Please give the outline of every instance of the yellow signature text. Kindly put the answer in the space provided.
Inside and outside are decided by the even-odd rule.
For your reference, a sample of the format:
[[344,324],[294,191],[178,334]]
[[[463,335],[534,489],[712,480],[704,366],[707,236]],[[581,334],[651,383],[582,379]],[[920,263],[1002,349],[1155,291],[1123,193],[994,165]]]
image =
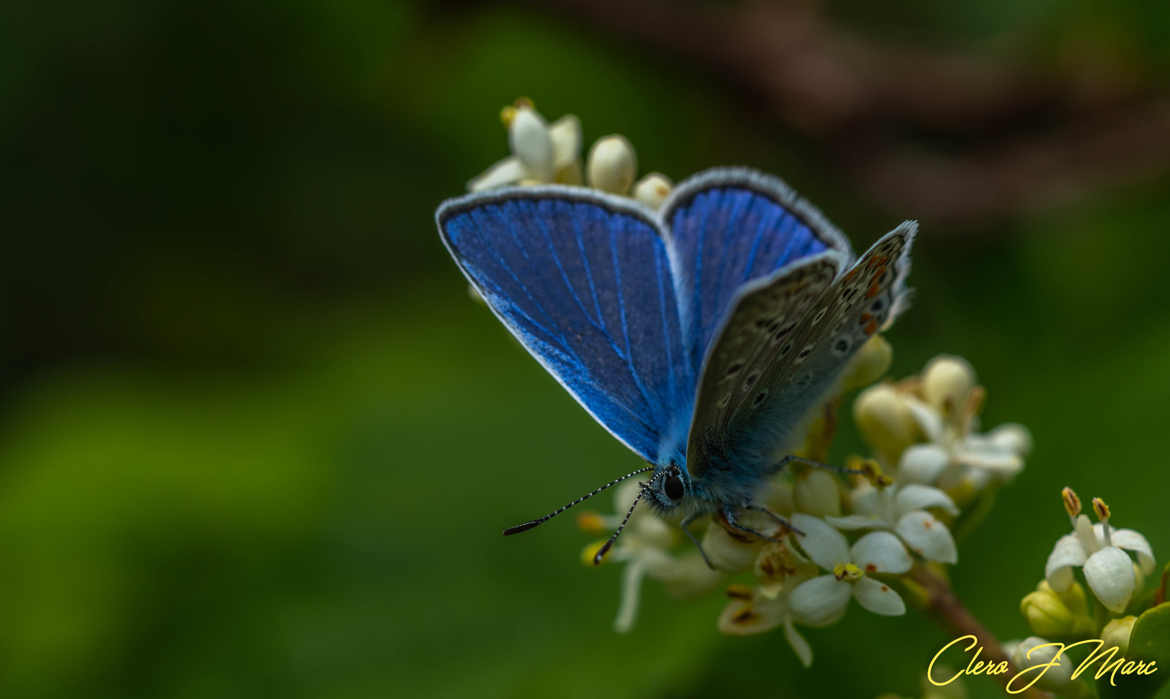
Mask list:
[[[1157,670],[1156,661],[1130,660],[1118,654],[1118,648],[1114,646],[1104,649],[1104,641],[1100,639],[1087,639],[1069,644],[1053,642],[1036,646],[1026,653],[1025,659],[1030,661],[1035,653],[1037,663],[1020,668],[1014,668],[1015,672],[1004,685],[1008,694],[1017,694],[1026,691],[1034,685],[1053,667],[1059,665],[1067,650],[1084,645],[1093,646],[1088,656],[1078,664],[1070,677],[1074,680],[1100,662],[1092,677],[1098,680],[1108,675],[1110,684],[1116,687],[1116,677],[1131,675],[1144,676],[1154,674]],[[975,635],[968,634],[957,638],[945,645],[935,654],[927,668],[927,679],[936,686],[945,686],[964,676],[986,675],[990,676],[1005,675],[1014,670],[1007,660],[981,660],[983,649]],[[947,651],[957,647],[971,656],[965,668],[947,677],[940,677],[934,666]],[[1051,660],[1043,660],[1048,654],[1040,649],[1053,649]]]

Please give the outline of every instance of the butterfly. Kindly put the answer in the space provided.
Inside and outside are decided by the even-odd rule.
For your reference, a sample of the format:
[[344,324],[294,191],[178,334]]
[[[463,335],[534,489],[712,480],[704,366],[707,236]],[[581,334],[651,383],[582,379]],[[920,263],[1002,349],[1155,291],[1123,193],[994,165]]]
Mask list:
[[760,535],[741,521],[745,510],[759,510],[786,521],[752,501],[763,480],[795,457],[778,458],[808,412],[822,401],[856,351],[908,304],[905,280],[917,224],[907,220],[885,235],[858,259],[843,234],[815,208],[777,178],[744,168],[715,168],[682,181],[656,211],[630,199],[583,188],[552,185],[502,188],[446,200],[435,212],[440,238],[470,283],[508,330],[606,430],[648,463],[539,518],[503,531],[507,535],[529,530],[603,490],[636,475],[652,472],[621,524],[593,559],[598,564],[643,498],[661,514],[681,514],[683,531],[697,518],[711,513],[733,528]]

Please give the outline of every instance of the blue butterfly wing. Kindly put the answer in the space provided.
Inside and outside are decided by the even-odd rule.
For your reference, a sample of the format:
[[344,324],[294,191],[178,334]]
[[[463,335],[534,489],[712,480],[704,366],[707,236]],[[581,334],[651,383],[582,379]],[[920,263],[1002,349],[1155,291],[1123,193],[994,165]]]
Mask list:
[[814,208],[777,178],[743,168],[720,168],[704,172],[679,184],[663,207],[661,215],[667,230],[688,355],[693,372],[697,375],[742,286],[769,277],[794,263],[828,251],[837,251],[850,261],[854,256],[845,237]]
[[665,242],[655,219],[642,207],[628,200],[580,189],[548,186],[513,188],[474,194],[445,202],[435,214],[441,237],[467,278],[516,338],[604,427],[644,459],[658,463],[682,456],[695,388],[695,378],[685,357],[678,309]]

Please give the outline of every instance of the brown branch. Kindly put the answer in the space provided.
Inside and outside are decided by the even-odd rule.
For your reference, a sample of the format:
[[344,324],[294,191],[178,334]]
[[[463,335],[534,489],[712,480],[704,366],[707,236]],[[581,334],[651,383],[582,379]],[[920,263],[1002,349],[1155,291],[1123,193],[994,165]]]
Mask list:
[[[546,0],[539,5],[693,62],[764,102],[781,121],[834,147],[840,165],[873,200],[896,214],[960,221],[1061,204],[1087,193],[1157,176],[1170,170],[1170,94],[1144,86],[1136,70],[1113,64],[1072,66],[1061,71],[1019,65],[1000,59],[886,44],[848,33],[820,16],[815,2],[777,3],[750,2],[716,6],[659,0]],[[963,141],[957,154],[953,142],[934,152],[917,142],[912,149],[901,134],[908,131]]]

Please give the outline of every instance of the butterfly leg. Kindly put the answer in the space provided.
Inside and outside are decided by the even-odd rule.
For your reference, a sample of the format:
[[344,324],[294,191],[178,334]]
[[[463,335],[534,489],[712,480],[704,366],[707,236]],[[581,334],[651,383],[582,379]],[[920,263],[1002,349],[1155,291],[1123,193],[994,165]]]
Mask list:
[[789,520],[765,507],[748,503],[742,509],[760,512],[765,514],[779,524],[785,534],[790,532],[803,535],[804,533],[791,524]]
[[826,470],[833,471],[842,475],[860,475],[864,471],[824,463],[803,457],[791,455],[784,456],[777,465],[773,467],[776,472],[782,469],[790,463],[796,463]]
[[[779,541],[777,537],[770,535],[747,526],[736,519],[734,507],[726,505],[720,510],[723,518],[729,527],[738,531],[750,534],[764,541]],[[753,509],[746,506],[742,509]],[[769,513],[782,520],[779,516]]]
[[709,559],[700,542],[690,530],[689,525],[705,513],[697,512],[689,515],[682,521],[680,525],[683,531],[698,550],[707,566],[712,570],[718,570]]

